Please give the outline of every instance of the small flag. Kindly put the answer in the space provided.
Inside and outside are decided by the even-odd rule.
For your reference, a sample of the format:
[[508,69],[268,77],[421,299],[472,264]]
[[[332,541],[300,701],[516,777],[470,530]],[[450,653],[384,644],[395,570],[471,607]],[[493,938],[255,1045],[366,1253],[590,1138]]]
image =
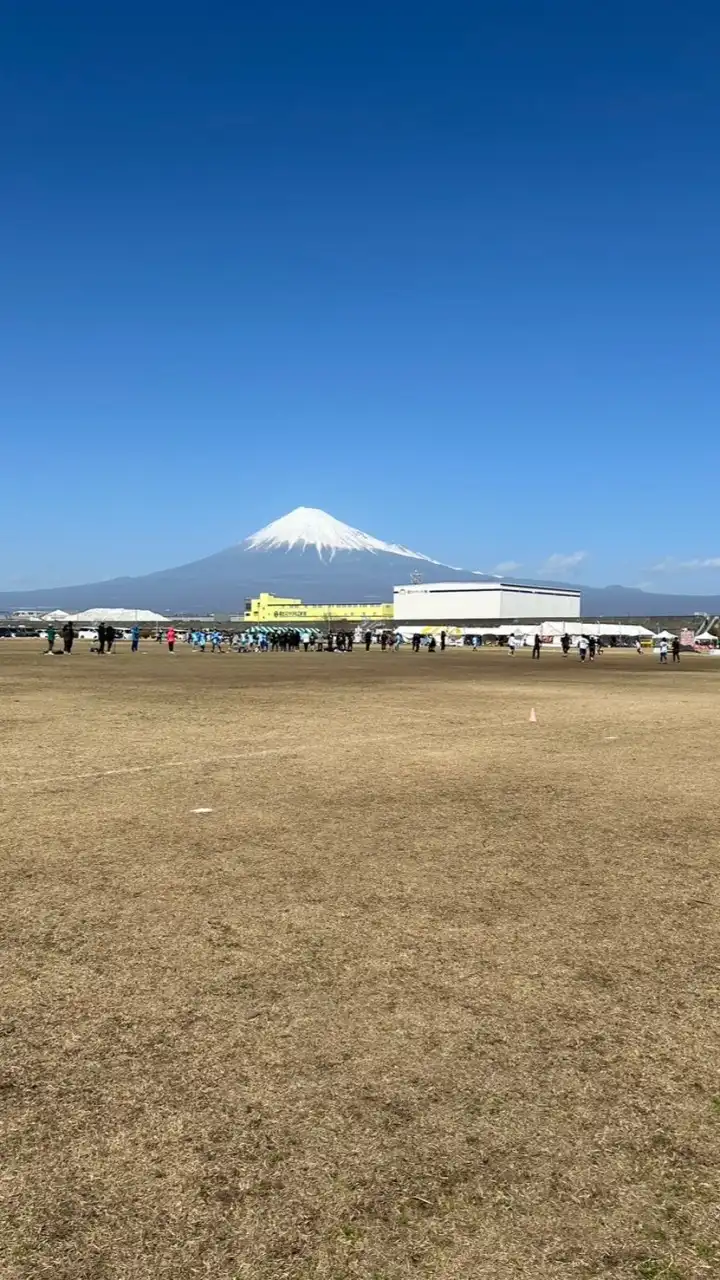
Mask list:
[[537,719],[536,712],[534,707],[532,707],[529,718],[529,723],[537,723]]

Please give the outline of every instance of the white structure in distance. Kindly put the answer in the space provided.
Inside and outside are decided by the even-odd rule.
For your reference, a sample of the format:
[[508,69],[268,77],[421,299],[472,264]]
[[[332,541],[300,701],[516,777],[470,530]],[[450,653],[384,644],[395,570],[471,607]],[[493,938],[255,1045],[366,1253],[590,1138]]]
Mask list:
[[115,607],[96,607],[75,614],[65,615],[66,620],[82,624],[96,624],[102,622],[120,623],[125,625],[145,623],[168,622],[168,618],[158,613],[148,610]]
[[414,623],[419,625],[441,622],[449,626],[495,621],[500,622],[525,619],[550,620],[580,619],[581,593],[576,590],[493,582],[444,583],[440,582],[398,586],[393,589],[394,620],[399,623]]

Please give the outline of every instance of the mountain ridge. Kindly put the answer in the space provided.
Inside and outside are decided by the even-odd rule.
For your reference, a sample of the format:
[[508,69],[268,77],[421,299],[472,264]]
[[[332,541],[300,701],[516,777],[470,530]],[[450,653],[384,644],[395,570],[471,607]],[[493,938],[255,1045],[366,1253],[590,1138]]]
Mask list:
[[[427,581],[498,581],[498,576],[446,565],[423,554],[369,535],[316,508],[298,507],[229,548],[186,564],[138,576],[122,576],[103,581],[56,588],[0,592],[0,610],[65,608],[72,611],[96,607],[151,608],[166,614],[181,613],[242,612],[245,598],[264,592],[300,598],[306,603],[368,604],[391,600],[393,586],[407,583],[415,570]],[[684,616],[697,612],[720,613],[720,595],[711,596],[652,593],[619,585],[597,588],[546,580],[520,579],[509,575],[504,581],[580,589],[583,616]]]

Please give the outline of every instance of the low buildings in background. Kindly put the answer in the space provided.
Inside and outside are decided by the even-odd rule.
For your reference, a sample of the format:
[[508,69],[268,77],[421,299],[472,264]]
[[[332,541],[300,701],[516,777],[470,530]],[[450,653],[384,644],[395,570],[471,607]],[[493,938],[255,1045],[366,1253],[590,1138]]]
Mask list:
[[393,615],[396,622],[411,624],[443,623],[449,626],[554,619],[580,619],[581,593],[575,590],[495,582],[439,582],[406,585],[394,587]]
[[263,592],[258,596],[246,601],[246,606],[242,621],[248,623],[293,624],[303,622],[323,624],[335,621],[364,622],[393,621],[393,604],[369,604],[365,603],[304,605],[300,598],[286,598]]

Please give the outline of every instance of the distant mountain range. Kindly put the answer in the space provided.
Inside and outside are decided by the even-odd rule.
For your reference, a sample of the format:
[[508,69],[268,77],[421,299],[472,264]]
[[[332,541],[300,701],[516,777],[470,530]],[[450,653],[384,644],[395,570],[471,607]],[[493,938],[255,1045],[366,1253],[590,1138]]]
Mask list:
[[[426,581],[494,580],[490,575],[446,565],[401,546],[372,537],[317,509],[300,507],[234,546],[189,564],[137,577],[127,577],[77,586],[18,592],[0,592],[0,610],[61,608],[72,611],[98,607],[147,608],[169,615],[181,613],[242,613],[245,599],[266,590],[281,596],[299,597],[306,603],[374,603],[392,600],[392,586],[408,583],[416,572]],[[671,595],[618,586],[582,587],[582,614],[585,618],[617,616],[684,616],[695,612],[720,613],[720,596]],[[543,585],[568,586],[559,582],[548,582]]]

